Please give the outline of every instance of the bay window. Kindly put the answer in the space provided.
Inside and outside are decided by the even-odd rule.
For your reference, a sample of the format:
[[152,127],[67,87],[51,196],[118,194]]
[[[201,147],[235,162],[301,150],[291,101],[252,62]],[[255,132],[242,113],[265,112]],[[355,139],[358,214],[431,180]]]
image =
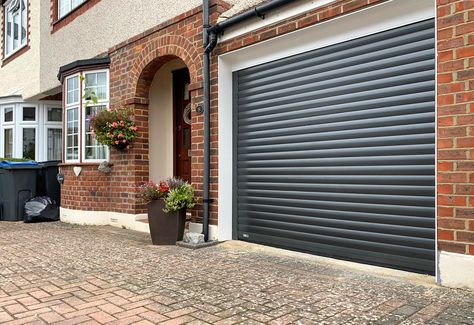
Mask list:
[[27,19],[27,0],[9,0],[4,5],[4,23],[5,21],[4,30],[4,53],[6,57],[16,52],[27,44],[27,28],[28,24]]
[[101,111],[108,109],[109,104],[108,83],[109,76],[107,70],[102,70],[98,71],[86,71],[66,78],[65,85],[66,100],[65,115],[66,119],[65,146],[66,151],[65,162],[96,162],[108,159],[108,148],[98,143],[92,130],[90,123],[92,118]]
[[87,0],[58,0],[58,19],[60,19],[65,16],[76,8],[78,7]]

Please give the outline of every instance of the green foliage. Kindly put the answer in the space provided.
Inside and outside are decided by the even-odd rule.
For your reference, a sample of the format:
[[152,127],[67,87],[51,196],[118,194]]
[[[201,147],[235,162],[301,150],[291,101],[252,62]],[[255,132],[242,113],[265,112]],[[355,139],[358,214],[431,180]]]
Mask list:
[[138,187],[139,193],[144,202],[149,203],[155,200],[163,199],[165,202],[165,207],[164,212],[168,213],[178,211],[184,208],[189,209],[195,207],[194,189],[189,183],[177,177],[169,178],[165,181],[160,181],[158,185],[150,181],[143,184]]
[[195,207],[194,191],[191,185],[186,183],[170,190],[168,195],[165,199],[166,206],[164,210],[167,213],[181,210],[183,208],[187,208],[189,209]]
[[138,134],[138,128],[135,123],[131,118],[131,111],[128,109],[116,109],[112,110],[110,109],[99,112],[98,114],[91,118],[91,127],[95,134],[97,141],[102,144],[119,149],[119,150],[128,149],[133,140]]

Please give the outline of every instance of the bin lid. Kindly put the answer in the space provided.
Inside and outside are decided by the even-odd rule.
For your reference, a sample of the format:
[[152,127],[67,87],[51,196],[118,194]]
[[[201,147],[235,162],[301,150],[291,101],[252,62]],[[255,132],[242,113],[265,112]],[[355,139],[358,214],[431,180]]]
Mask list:
[[25,169],[32,168],[34,169],[39,168],[38,163],[35,161],[30,160],[30,161],[15,162],[4,160],[5,161],[0,161],[0,168],[9,169]]
[[63,161],[59,160],[51,160],[49,161],[39,162],[38,165],[42,167],[56,167]]

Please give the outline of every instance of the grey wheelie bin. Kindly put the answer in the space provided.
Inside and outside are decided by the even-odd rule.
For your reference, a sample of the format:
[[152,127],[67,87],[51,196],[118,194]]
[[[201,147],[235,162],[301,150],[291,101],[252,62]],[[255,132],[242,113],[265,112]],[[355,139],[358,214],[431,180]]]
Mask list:
[[40,168],[37,163],[33,161],[23,162],[14,162],[2,161],[0,164],[0,220],[5,221],[20,221],[24,219],[24,210],[25,202],[31,198],[36,196],[37,174]]

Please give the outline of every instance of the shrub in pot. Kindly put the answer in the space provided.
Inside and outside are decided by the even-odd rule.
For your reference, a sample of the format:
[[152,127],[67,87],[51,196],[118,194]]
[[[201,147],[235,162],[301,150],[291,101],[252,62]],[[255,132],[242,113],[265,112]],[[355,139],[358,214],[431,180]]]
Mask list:
[[140,186],[139,189],[142,199],[149,204],[148,213],[148,219],[153,245],[173,245],[178,241],[182,240],[184,232],[186,217],[186,210],[194,207],[195,204],[194,191],[191,185],[182,179],[176,178],[170,178],[157,184],[150,181]]

